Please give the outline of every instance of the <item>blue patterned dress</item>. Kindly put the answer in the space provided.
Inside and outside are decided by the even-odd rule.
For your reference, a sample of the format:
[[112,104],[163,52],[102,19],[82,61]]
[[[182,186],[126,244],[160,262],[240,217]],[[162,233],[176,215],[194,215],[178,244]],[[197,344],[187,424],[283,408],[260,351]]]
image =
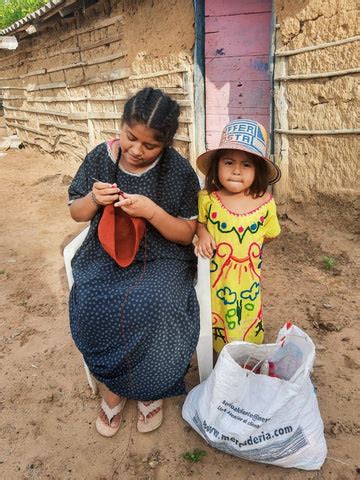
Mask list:
[[[72,260],[74,284],[70,293],[70,323],[72,336],[92,374],[113,392],[124,397],[146,401],[177,395],[185,393],[184,378],[189,362],[197,344],[199,333],[199,309],[194,288],[194,275],[197,268],[192,246],[182,246],[166,240],[158,231],[149,224],[134,262],[128,268],[121,268],[104,250],[98,240],[97,230],[102,208],[92,220],[88,236]],[[161,161],[157,161],[147,170],[140,174],[131,174],[118,167],[107,143],[102,143],[87,155],[75,176],[69,190],[70,202],[89,193],[96,178],[104,182],[115,183],[125,192],[145,195],[154,200],[171,215],[187,219],[197,218],[197,194],[199,187],[197,176],[189,163],[172,148],[165,148]]]

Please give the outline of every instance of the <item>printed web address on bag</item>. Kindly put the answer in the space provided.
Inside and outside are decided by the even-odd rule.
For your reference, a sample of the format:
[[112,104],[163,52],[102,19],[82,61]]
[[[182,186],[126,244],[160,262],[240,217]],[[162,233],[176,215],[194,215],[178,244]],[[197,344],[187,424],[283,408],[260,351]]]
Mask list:
[[[202,434],[212,446],[233,455],[249,460],[267,463],[271,463],[294,454],[308,444],[301,427],[298,427],[294,433],[292,426],[286,426],[275,429],[271,432],[263,433],[262,431],[260,435],[252,435],[244,442],[239,442],[236,438],[225,435],[212,426],[207,424],[205,420],[202,423],[197,413],[193,418],[194,423]],[[276,439],[279,438],[279,441],[274,441],[268,446],[260,447],[260,443]],[[256,445],[256,449],[246,449],[246,451],[241,451],[241,447],[246,447]],[[281,436],[291,434],[288,438],[281,440]],[[237,448],[233,448],[235,444]]]

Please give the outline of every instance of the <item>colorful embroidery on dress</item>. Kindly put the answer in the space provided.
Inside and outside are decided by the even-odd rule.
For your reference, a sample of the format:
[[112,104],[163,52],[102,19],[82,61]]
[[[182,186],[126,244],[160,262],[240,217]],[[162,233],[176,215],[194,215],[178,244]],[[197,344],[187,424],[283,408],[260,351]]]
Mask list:
[[264,334],[263,315],[261,299],[261,273],[263,246],[264,238],[278,235],[280,228],[276,215],[276,207],[272,198],[254,211],[244,214],[238,214],[231,212],[223,206],[219,197],[215,194],[211,195],[202,194],[199,201],[199,221],[205,223],[209,232],[215,240],[217,245],[216,251],[211,261],[212,320],[214,348],[219,352],[226,343],[236,340],[241,340],[256,343],[262,343]]

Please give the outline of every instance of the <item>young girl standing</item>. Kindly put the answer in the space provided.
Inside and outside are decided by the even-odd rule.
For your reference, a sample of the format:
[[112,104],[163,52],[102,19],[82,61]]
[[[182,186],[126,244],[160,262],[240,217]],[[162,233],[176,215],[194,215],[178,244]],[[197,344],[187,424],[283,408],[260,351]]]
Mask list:
[[226,343],[237,340],[262,344],[264,332],[260,280],[263,245],[279,235],[280,228],[276,213],[276,207],[273,197],[267,191],[267,186],[278,181],[280,177],[280,169],[266,157],[267,132],[261,124],[252,120],[239,119],[230,122],[223,130],[219,148],[203,153],[197,160],[197,166],[205,176],[205,189],[199,193],[199,215],[198,219],[196,253],[211,259],[212,324],[214,350],[219,353]]
[[[108,437],[113,436],[120,428],[122,411],[127,399],[137,399],[139,412],[137,427],[140,432],[148,432],[160,426],[163,417],[162,398],[184,394],[184,377],[199,336],[199,311],[193,280],[196,269],[196,258],[191,244],[196,229],[198,180],[193,168],[171,145],[178,126],[179,104],[158,89],[144,88],[125,103],[120,139],[97,145],[86,157],[75,176],[69,190],[70,214],[77,222],[91,221],[88,236],[74,257],[72,263],[74,282],[70,295],[70,321],[72,336],[92,374],[102,385],[102,402],[96,422],[97,432]],[[112,230],[113,248],[109,250],[102,240],[104,236],[111,240],[110,230],[102,228],[103,220],[116,216],[116,210],[131,223],[140,218],[146,229],[136,254],[133,237],[123,237],[123,230]],[[129,258],[128,245],[133,253]]]

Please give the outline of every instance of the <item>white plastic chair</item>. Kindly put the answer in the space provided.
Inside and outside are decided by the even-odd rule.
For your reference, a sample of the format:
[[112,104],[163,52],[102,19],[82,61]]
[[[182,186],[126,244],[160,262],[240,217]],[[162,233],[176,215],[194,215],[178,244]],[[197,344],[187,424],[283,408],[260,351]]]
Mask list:
[[[212,330],[211,309],[210,274],[209,260],[198,257],[198,269],[197,276],[196,291],[200,308],[200,335],[196,350],[200,382],[204,381],[212,371],[213,365]],[[89,225],[65,247],[63,252],[65,267],[69,288],[70,290],[74,281],[72,271],[71,262],[76,252],[82,244],[86,237],[89,230]],[[84,366],[88,382],[94,394],[97,394],[98,390],[97,381],[91,374],[85,362]]]

